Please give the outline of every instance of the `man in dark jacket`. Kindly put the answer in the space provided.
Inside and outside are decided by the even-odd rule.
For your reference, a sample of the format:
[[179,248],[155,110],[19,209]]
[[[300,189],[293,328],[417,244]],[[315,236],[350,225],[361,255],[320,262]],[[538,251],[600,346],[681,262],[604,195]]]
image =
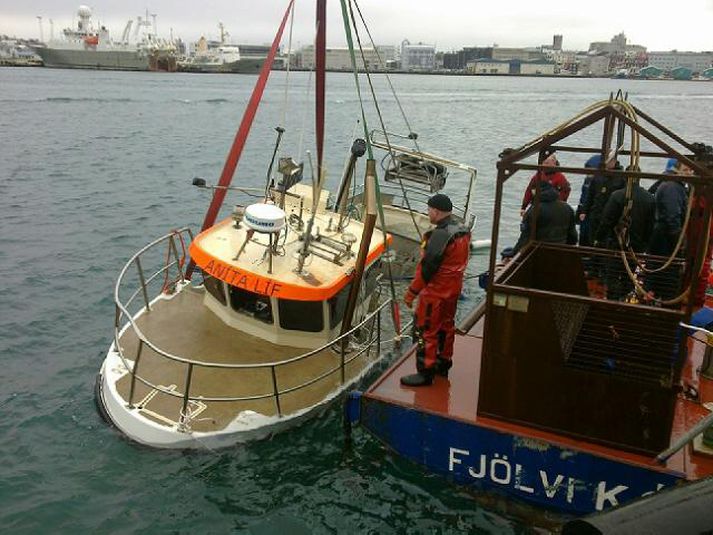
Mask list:
[[418,302],[415,315],[414,328],[417,345],[417,373],[402,377],[400,382],[407,386],[426,386],[432,384],[435,373],[446,376],[451,368],[455,333],[455,316],[458,299],[461,293],[464,273],[468,263],[470,248],[470,231],[451,217],[452,203],[446,195],[436,194],[428,200],[430,222],[437,227],[425,234],[422,246],[422,256],[413,279],[404,297],[405,304],[410,308],[417,296]]
[[[547,182],[539,182],[539,188],[540,202],[539,211],[536,223],[536,233],[534,239],[545,242],[554,243],[565,243],[573,245],[577,244],[577,235],[575,223],[575,212],[570,205],[560,200],[557,190]],[[519,239],[513,249],[513,255],[517,253],[531,238],[535,206],[533,205],[525,212],[521,225],[521,231]]]
[[[655,193],[655,220],[649,252],[654,255],[669,257],[674,253],[681,233],[687,209],[688,197],[685,185],[680,181],[670,180],[661,183]],[[679,275],[677,266],[671,266],[664,270],[651,274],[649,287],[657,298],[665,300],[670,299],[678,295],[678,287],[677,280]],[[652,263],[654,269],[663,264],[657,263]]]
[[[589,227],[590,227],[590,220],[585,211],[585,206],[589,198],[589,193],[594,175],[587,175],[584,180],[581,189],[579,203],[576,210],[577,222],[579,226],[579,246],[591,246],[592,244]],[[589,158],[583,167],[590,169],[598,169],[601,161],[601,155],[597,154]]]
[[[629,245],[635,253],[644,253],[647,249],[651,238],[654,222],[655,204],[654,197],[636,181],[632,186],[631,192],[627,196],[627,188],[616,190],[610,196],[604,208],[600,225],[595,237],[595,246],[608,248],[619,251],[620,245],[616,234],[622,226],[626,226]],[[607,286],[607,299],[619,300],[633,290],[633,285],[620,257],[607,260],[605,268],[605,282]],[[631,205],[626,214],[626,221],[621,221],[630,200]],[[632,270],[634,266],[630,263]]]
[[[611,177],[599,174],[595,174],[591,182],[587,193],[587,197],[580,213],[580,220],[584,218],[589,219],[589,227],[590,243],[594,242],[602,216],[603,211],[611,193],[625,186],[625,180],[621,177]],[[621,165],[613,158],[606,162],[606,168],[610,170],[615,169],[621,169]]]

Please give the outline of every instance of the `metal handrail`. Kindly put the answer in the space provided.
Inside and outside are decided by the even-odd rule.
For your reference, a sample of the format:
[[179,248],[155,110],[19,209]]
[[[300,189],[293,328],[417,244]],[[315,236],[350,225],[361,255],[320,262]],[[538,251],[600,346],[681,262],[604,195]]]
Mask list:
[[[169,257],[163,267],[146,279],[141,268],[140,257],[149,250],[168,240],[172,240],[178,234],[187,233],[192,241],[193,235],[189,228],[184,227],[149,243],[132,256],[120,272],[114,291],[114,298],[117,311],[115,318],[114,343],[115,349],[125,367],[132,375],[132,382],[130,392],[129,407],[133,402],[133,395],[136,380],[148,387],[184,400],[184,415],[188,400],[224,402],[246,401],[275,398],[279,415],[282,415],[279,400],[280,396],[309,386],[325,378],[351,362],[370,349],[375,340],[380,346],[381,330],[381,311],[392,301],[386,300],[350,330],[320,347],[286,360],[255,364],[242,364],[207,362],[184,358],[164,351],[148,340],[127,308],[140,292],[144,294],[146,309],[150,307],[146,286],[158,276],[174,265],[178,265],[177,257],[171,262]],[[237,397],[210,397],[189,395],[190,384],[195,366],[203,368],[240,369],[270,369],[273,377],[273,392],[258,395]],[[345,345],[341,343],[369,322],[374,320],[378,323],[376,337],[371,336],[348,360],[342,358],[340,365],[302,384],[283,390],[278,389],[275,372],[277,368],[309,358],[338,344],[343,354]],[[186,392],[182,394],[152,383],[139,375],[137,370],[141,352],[144,345],[162,357],[187,365]],[[130,365],[119,343],[122,316],[129,318],[125,328],[132,328],[139,342],[139,352],[133,366]],[[128,303],[122,303],[119,294],[125,275],[133,264],[138,269],[141,285],[131,296]],[[171,250],[175,256],[177,251],[174,245]]]
[[[389,184],[385,184],[381,183],[380,187],[382,194],[392,194],[395,199],[405,198],[408,202],[407,206],[414,203],[420,203],[425,206],[431,194],[418,190],[410,189],[406,189],[406,196],[399,187]],[[462,206],[454,204],[453,207],[453,212],[464,220],[466,215],[469,211],[466,205]],[[359,185],[354,188],[355,194],[360,194],[363,190],[363,185]],[[400,205],[393,205],[393,206],[406,209],[406,206]]]

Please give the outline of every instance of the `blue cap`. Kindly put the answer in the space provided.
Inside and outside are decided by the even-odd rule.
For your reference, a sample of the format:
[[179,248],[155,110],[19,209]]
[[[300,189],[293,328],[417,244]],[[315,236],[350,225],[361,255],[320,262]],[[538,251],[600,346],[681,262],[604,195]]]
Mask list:
[[601,155],[597,154],[592,156],[587,160],[585,164],[585,168],[597,168],[600,166],[601,160]]
[[677,165],[678,161],[674,158],[671,158],[667,161],[664,173],[670,173],[674,171]]

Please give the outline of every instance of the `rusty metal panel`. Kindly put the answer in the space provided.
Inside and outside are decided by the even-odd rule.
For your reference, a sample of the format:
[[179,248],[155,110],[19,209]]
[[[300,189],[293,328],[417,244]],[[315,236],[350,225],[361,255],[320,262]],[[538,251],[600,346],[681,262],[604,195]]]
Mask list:
[[591,265],[589,252],[553,247],[540,247],[502,282],[494,287],[493,305],[489,312],[490,327],[486,336],[479,406],[480,414],[526,424],[638,452],[656,453],[668,447],[678,368],[681,313],[653,306],[632,306],[618,300],[607,300],[607,292],[585,280],[585,265]]

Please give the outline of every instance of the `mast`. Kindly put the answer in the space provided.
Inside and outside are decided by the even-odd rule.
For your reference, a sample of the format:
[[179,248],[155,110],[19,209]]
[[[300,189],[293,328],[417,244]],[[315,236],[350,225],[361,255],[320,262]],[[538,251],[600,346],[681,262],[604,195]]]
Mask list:
[[355,265],[355,270],[350,291],[348,298],[342,323],[341,335],[351,330],[353,317],[355,311],[368,254],[369,249],[377,217],[376,182],[376,164],[374,159],[368,159],[366,165],[366,171],[364,188],[366,213],[363,224],[363,229],[360,246]]
[[325,89],[326,49],[326,0],[317,0],[316,7],[316,28],[315,51],[315,69],[316,73],[315,98],[316,102],[315,115],[316,122],[315,126],[316,138],[317,160],[317,177],[322,177],[324,131],[325,117]]

